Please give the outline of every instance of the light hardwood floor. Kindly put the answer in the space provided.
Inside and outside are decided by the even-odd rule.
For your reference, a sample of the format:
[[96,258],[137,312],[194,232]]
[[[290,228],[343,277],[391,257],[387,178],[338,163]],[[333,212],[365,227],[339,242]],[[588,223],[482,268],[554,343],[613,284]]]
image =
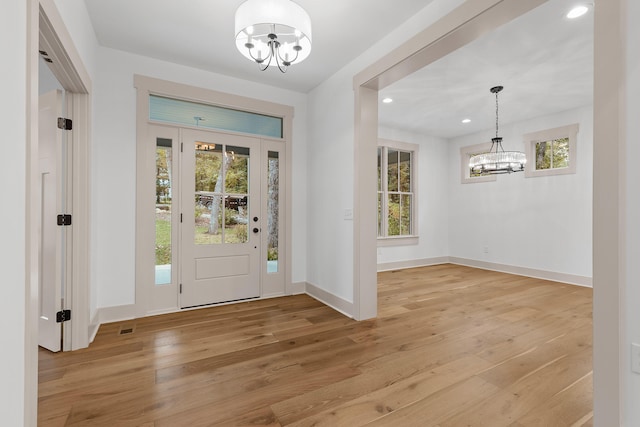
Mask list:
[[40,350],[39,426],[256,426],[503,426],[592,426],[592,289],[454,265],[441,265],[379,274],[379,316],[374,320],[355,322],[305,295],[242,303],[103,325],[89,349],[58,354]]

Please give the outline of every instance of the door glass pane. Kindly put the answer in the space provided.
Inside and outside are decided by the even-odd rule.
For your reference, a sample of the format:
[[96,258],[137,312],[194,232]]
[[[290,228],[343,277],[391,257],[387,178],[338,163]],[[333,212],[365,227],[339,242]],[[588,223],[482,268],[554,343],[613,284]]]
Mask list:
[[268,181],[267,190],[268,194],[267,207],[268,214],[267,223],[267,273],[273,273],[278,272],[278,243],[279,213],[279,157],[278,152],[268,151]]
[[172,139],[157,138],[156,143],[156,197],[155,226],[156,230],[155,243],[155,285],[163,285],[171,283],[171,269],[172,247],[171,237],[172,211]]
[[218,244],[222,242],[222,231],[221,227],[223,212],[222,207],[223,185],[223,154],[221,144],[213,144],[195,141],[195,150],[195,244]]
[[224,154],[224,159],[225,181],[223,190],[225,203],[224,216],[224,243],[245,243],[248,239],[248,215],[247,211],[248,207],[249,175],[249,161],[250,149],[245,147],[231,146],[226,146]]

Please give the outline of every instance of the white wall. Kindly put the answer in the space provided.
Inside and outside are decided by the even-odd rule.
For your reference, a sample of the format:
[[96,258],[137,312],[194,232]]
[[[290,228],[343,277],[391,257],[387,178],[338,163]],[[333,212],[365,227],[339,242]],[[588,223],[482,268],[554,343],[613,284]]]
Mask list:
[[0,365],[0,419],[3,425],[12,426],[20,426],[24,424],[25,391],[25,305],[26,301],[25,286],[25,271],[26,179],[26,128],[27,124],[26,109],[26,19],[27,3],[23,0],[7,0],[2,3],[0,15],[0,48],[3,64],[0,68],[0,80],[3,84],[4,91],[0,105],[0,121],[5,133],[0,144],[3,160],[0,170],[0,182],[11,184],[3,186],[2,209],[0,209],[0,260],[2,267],[3,298],[10,303],[5,304],[4,315],[10,320],[10,327],[4,327],[4,344],[3,361]]
[[353,209],[354,161],[354,104],[353,77],[367,67],[413,36],[433,23],[461,4],[464,0],[434,0],[433,2],[309,93],[308,110],[308,173],[308,243],[307,282],[348,301],[353,301],[353,222],[344,219],[344,210]]
[[407,261],[417,261],[448,256],[448,201],[447,186],[442,184],[447,180],[449,167],[447,160],[448,154],[448,143],[447,139],[426,136],[390,128],[379,128],[379,138],[411,143],[419,145],[419,155],[417,160],[418,210],[418,225],[419,239],[418,244],[412,245],[385,247],[379,247],[377,261],[379,265]]
[[[577,139],[577,170],[575,174],[528,178],[522,173],[498,176],[495,182],[460,184],[460,147],[489,142],[493,135],[490,130],[453,139],[449,148],[449,234],[450,256],[579,276],[587,278],[592,277],[592,171],[593,133],[592,106],[582,108],[537,118],[522,122],[501,126],[504,150],[525,151],[523,135],[529,133],[579,122],[579,131]],[[486,246],[488,253],[483,253]]]
[[293,282],[305,281],[306,243],[306,169],[306,95],[255,83],[107,48],[101,47],[99,51],[98,68],[94,80],[94,130],[92,175],[94,200],[92,213],[95,233],[92,248],[96,259],[95,271],[98,307],[110,307],[135,303],[135,241],[136,91],[133,85],[134,73],[204,88],[293,106],[295,110],[293,124],[293,255]]
[[626,186],[624,190],[627,204],[625,215],[626,219],[626,257],[624,261],[626,267],[624,282],[627,291],[623,293],[625,303],[621,307],[626,319],[626,337],[622,339],[623,369],[624,384],[626,393],[624,404],[624,409],[627,426],[640,426],[640,375],[631,371],[628,359],[629,347],[632,342],[640,344],[640,265],[638,261],[640,257],[640,192],[637,187],[640,182],[640,171],[637,165],[640,158],[640,78],[640,51],[636,43],[640,38],[640,28],[637,24],[640,20],[640,2],[633,0],[627,0],[626,4],[627,12],[627,41],[626,52],[627,66],[626,73],[627,79],[626,104]]

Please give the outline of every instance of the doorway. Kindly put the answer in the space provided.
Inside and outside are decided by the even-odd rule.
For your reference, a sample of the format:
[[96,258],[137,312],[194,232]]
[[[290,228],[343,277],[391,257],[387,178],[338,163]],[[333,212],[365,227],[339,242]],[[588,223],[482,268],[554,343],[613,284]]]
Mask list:
[[287,295],[296,293],[291,283],[291,215],[290,151],[293,108],[141,76],[135,76],[138,99],[136,261],[136,301],[133,316],[140,317],[208,305]]
[[[53,155],[40,153],[40,137],[32,149],[31,160],[35,176],[31,177],[30,196],[33,200],[34,212],[30,222],[41,225],[33,243],[38,247],[38,260],[32,260],[39,272],[51,256],[43,257],[42,245],[45,241],[42,227],[51,217],[53,211],[55,227],[48,221],[49,233],[58,234],[56,262],[54,278],[58,283],[57,291],[46,293],[39,286],[38,301],[38,318],[46,309],[48,321],[58,323],[62,328],[62,350],[73,350],[87,347],[89,343],[89,321],[90,315],[89,296],[89,187],[89,116],[91,80],[53,2],[42,2],[39,9],[37,25],[40,34],[35,40],[34,52],[39,60],[38,70],[39,94],[56,90],[62,92],[61,100],[55,100],[57,106],[48,108],[52,116],[47,120],[46,133],[51,136],[56,133],[59,141],[55,143],[56,169],[61,170],[56,182],[57,199],[55,208],[43,206],[43,195],[50,197],[51,192],[40,187],[47,184],[42,177],[48,177],[51,185],[52,174],[41,175],[40,158]],[[38,278],[39,285],[44,285],[51,275],[42,273]],[[62,215],[62,225],[58,226],[58,215]],[[43,216],[43,209],[49,209],[47,213]]]

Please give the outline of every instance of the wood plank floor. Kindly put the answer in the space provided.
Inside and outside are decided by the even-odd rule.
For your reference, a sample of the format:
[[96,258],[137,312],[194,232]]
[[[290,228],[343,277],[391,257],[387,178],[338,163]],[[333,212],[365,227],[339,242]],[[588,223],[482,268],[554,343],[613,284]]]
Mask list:
[[305,295],[242,303],[103,325],[89,349],[57,354],[39,351],[39,426],[363,426],[512,426],[592,426],[592,289],[448,264],[379,274],[379,318],[356,323]]

